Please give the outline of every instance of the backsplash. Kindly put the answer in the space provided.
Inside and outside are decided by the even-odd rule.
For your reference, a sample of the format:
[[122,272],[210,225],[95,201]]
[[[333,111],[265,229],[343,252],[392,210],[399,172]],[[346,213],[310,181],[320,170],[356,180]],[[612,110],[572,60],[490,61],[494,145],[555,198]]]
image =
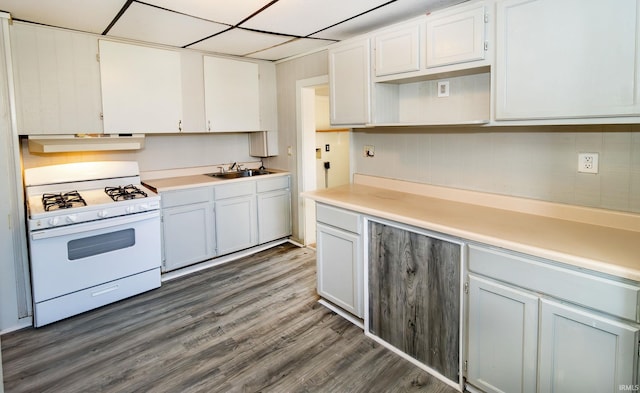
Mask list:
[[[391,128],[355,129],[352,135],[351,164],[353,172],[429,184],[606,209],[640,213],[640,124],[628,125],[550,126],[529,127],[474,128]],[[577,173],[578,152],[599,152],[599,174]],[[366,159],[362,153],[364,145],[374,145],[375,157]]]
[[219,133],[221,134],[165,135],[146,135],[145,140],[145,146],[142,150],[126,151],[89,152],[45,154],[33,154],[29,152],[26,139],[21,142],[23,164],[24,168],[85,161],[101,161],[124,160],[138,161],[140,170],[144,172],[157,170],[203,166],[238,161],[256,161],[254,157],[249,156],[248,133]]

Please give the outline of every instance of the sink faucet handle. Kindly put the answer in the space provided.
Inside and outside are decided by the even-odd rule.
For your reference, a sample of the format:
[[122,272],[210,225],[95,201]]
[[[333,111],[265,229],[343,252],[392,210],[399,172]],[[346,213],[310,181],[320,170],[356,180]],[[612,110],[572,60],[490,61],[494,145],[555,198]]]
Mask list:
[[229,166],[228,170],[230,171],[232,170],[236,167],[237,163],[238,162],[234,162]]
[[237,164],[237,170],[239,171],[243,170],[242,166],[244,165],[241,164]]
[[219,168],[219,172],[221,173],[225,173],[225,170],[223,166],[219,166],[216,168]]

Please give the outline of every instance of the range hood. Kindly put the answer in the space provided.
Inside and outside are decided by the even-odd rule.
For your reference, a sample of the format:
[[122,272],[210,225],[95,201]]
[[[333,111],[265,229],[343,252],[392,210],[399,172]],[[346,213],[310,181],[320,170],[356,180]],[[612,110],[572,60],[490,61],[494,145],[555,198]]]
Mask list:
[[94,151],[133,150],[143,149],[145,134],[77,134],[75,135],[33,135],[28,137],[28,148],[31,153],[52,153],[71,152]]

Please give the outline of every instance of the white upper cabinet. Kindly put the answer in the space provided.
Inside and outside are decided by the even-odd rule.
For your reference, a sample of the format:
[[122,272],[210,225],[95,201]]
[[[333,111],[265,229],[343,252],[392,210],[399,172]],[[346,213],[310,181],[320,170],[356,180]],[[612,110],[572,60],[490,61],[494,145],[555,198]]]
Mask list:
[[236,132],[257,131],[261,130],[260,119],[260,94],[259,67],[257,63],[208,56],[204,56],[204,81],[206,124],[207,131],[218,132]]
[[98,39],[94,36],[76,32],[15,22],[11,28],[18,134],[58,134],[99,133],[103,132],[100,80],[100,67],[97,60],[98,48]]
[[368,38],[351,41],[332,47],[329,51],[330,115],[331,125],[363,125],[369,123],[371,118],[370,99],[370,42]]
[[485,23],[489,21],[484,3],[474,3],[473,5],[460,7],[436,13],[427,17],[426,32],[426,67],[429,68],[461,63],[485,60],[485,52],[486,32]]
[[388,30],[377,32],[374,36],[375,70],[375,76],[382,76],[420,70],[420,31],[423,24],[422,21],[414,21],[409,23],[400,25]]
[[204,81],[203,79],[203,57],[201,53],[189,51],[180,52],[181,59],[182,91],[182,128],[179,132],[206,132],[205,119]]
[[505,0],[497,3],[496,114],[496,120],[510,120],[605,117],[640,115],[640,52],[638,44],[640,15],[638,0],[617,0],[613,2],[604,2],[577,0]]
[[105,133],[179,133],[182,126],[181,57],[179,52],[143,46],[100,40],[100,65]]

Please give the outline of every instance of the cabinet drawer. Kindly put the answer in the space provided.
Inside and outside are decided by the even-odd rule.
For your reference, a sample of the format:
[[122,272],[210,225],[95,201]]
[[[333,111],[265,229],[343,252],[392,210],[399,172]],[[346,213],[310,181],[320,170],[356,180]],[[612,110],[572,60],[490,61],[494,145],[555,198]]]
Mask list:
[[469,245],[468,261],[470,271],[474,272],[522,287],[531,290],[633,321],[640,322],[639,308],[640,302],[640,286],[628,284],[593,275],[584,273],[561,267],[522,255],[517,255],[476,246]]
[[356,233],[361,234],[362,230],[361,216],[359,214],[349,211],[322,204],[317,204],[316,211],[316,220],[333,226],[339,228]]
[[163,208],[206,202],[211,202],[213,199],[213,187],[200,187],[198,188],[191,188],[182,190],[170,191],[161,193],[161,204]]
[[215,189],[215,199],[217,200],[241,196],[250,195],[255,193],[256,185],[256,181],[245,181],[231,184],[216,186]]
[[269,179],[259,180],[257,182],[257,193],[264,192],[272,191],[274,190],[285,189],[289,187],[289,176],[280,176],[282,177],[277,177]]

